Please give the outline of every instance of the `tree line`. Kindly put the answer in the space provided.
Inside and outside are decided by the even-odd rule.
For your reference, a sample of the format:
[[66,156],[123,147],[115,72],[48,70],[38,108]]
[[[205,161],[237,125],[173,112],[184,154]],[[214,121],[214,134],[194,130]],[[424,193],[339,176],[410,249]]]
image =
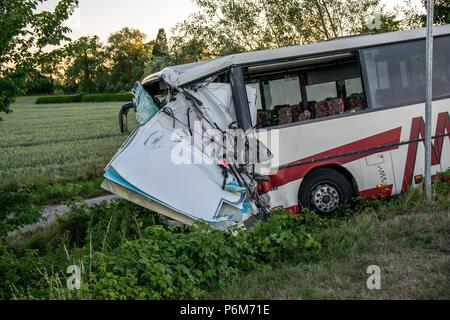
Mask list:
[[[110,35],[106,43],[101,42],[98,36],[84,37],[71,41],[65,36],[69,31],[63,23],[71,14],[79,0],[61,0],[53,12],[35,13],[36,6],[46,0],[22,0],[12,1],[0,0],[0,111],[7,111],[15,96],[22,94],[63,92],[68,93],[80,92],[85,93],[129,91],[135,81],[144,75],[159,71],[166,66],[200,61],[236,53],[310,43],[343,36],[355,35],[368,32],[377,33],[422,27],[426,21],[425,10],[426,0],[422,0],[422,5],[417,7],[412,0],[407,0],[393,9],[388,9],[378,0],[193,0],[199,9],[187,19],[176,25],[168,39],[164,29],[160,29],[156,38],[147,42],[147,36],[139,30],[125,28]],[[450,0],[435,0],[436,11],[435,24],[450,23]],[[50,52],[43,49],[50,45],[58,47]]]

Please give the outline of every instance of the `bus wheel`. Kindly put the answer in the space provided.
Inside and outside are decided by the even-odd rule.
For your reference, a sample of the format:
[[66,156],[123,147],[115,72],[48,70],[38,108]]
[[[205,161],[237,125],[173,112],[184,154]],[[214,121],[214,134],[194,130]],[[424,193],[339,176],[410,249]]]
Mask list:
[[302,207],[311,209],[322,215],[329,215],[335,212],[340,205],[351,202],[354,195],[353,187],[346,177],[340,173],[331,169],[323,168],[315,171],[306,177],[302,184],[299,193],[299,202]]

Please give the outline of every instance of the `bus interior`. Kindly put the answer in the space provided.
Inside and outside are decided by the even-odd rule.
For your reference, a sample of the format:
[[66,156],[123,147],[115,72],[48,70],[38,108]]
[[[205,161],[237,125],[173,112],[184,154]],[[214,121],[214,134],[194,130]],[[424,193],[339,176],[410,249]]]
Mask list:
[[324,118],[347,113],[360,111],[367,108],[363,87],[360,65],[357,52],[353,52],[307,59],[273,63],[248,67],[245,71],[246,84],[255,85],[258,89],[257,106],[258,110],[257,117],[258,128],[265,128],[283,125],[293,124],[305,121]]

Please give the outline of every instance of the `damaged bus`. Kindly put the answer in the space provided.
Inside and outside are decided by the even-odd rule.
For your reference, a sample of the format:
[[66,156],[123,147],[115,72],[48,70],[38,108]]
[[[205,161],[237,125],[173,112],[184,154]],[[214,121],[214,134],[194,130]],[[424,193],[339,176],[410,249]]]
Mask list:
[[[135,109],[139,126],[130,136],[106,169],[104,188],[126,199],[186,224],[201,220],[221,229],[240,224],[248,225],[271,209],[282,208],[297,212],[304,206],[324,215],[333,213],[341,205],[359,196],[368,198],[392,196],[422,184],[424,171],[424,122],[426,79],[425,70],[425,29],[408,31],[338,38],[320,43],[232,55],[209,61],[167,68],[146,78],[133,89],[134,104],[125,105],[120,115],[122,131],[126,130],[123,119],[131,108]],[[433,175],[450,169],[450,25],[435,27],[434,77],[433,82]]]

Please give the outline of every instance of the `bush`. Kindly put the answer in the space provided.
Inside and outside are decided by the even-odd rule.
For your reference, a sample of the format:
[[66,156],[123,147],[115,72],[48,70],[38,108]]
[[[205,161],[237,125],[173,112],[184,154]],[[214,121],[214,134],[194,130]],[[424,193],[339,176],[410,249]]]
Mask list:
[[[251,230],[223,233],[203,223],[188,228],[174,229],[162,225],[162,217],[125,201],[105,203],[91,207],[78,206],[48,229],[38,230],[30,235],[9,240],[7,245],[0,247],[0,299],[18,298],[25,299],[202,299],[207,291],[216,290],[239,274],[268,267],[275,267],[280,263],[294,260],[325,259],[332,254],[341,254],[349,248],[353,248],[358,234],[352,226],[354,220],[338,219],[322,219],[306,209],[299,216],[281,210],[273,212],[265,222],[258,222]],[[450,183],[436,183],[436,200],[435,204],[427,204],[422,193],[416,189],[388,201],[368,202],[359,204],[358,214],[364,213],[379,219],[396,214],[400,215],[415,212],[430,212],[450,209]],[[81,266],[82,274],[82,286],[80,291],[71,291],[66,288],[66,270],[69,265]],[[343,223],[348,226],[343,232],[339,231]],[[330,225],[335,227],[328,232]]]
[[84,102],[82,103],[105,102],[128,102],[132,101],[132,97],[131,93],[119,93],[115,94],[92,94],[84,95],[80,94],[76,95],[49,96],[40,97],[36,100],[36,104],[54,104],[75,103]]
[[83,95],[82,100],[82,102],[128,102],[132,101],[132,97],[131,93],[118,93],[116,94],[99,94]]
[[38,97],[36,101],[36,104],[57,104],[72,103],[81,102],[82,100],[82,95],[78,94],[79,95],[72,95],[52,96],[48,96]]
[[[310,235],[306,221],[308,214],[295,216],[289,213],[280,212],[270,217],[267,222],[260,222],[251,230],[235,233],[224,233],[202,223],[190,228],[174,229],[163,226],[159,217],[139,207],[122,201],[110,204],[105,203],[91,207],[75,207],[72,212],[48,229],[38,231],[31,235],[9,242],[9,249],[0,254],[0,277],[8,280],[0,284],[0,298],[6,299],[14,297],[24,299],[76,299],[81,297],[85,299],[197,299],[202,297],[208,289],[220,287],[238,273],[253,270],[264,265],[272,265],[306,252],[315,253],[319,246]],[[82,267],[82,289],[73,293],[65,288],[65,271],[70,264]]]

